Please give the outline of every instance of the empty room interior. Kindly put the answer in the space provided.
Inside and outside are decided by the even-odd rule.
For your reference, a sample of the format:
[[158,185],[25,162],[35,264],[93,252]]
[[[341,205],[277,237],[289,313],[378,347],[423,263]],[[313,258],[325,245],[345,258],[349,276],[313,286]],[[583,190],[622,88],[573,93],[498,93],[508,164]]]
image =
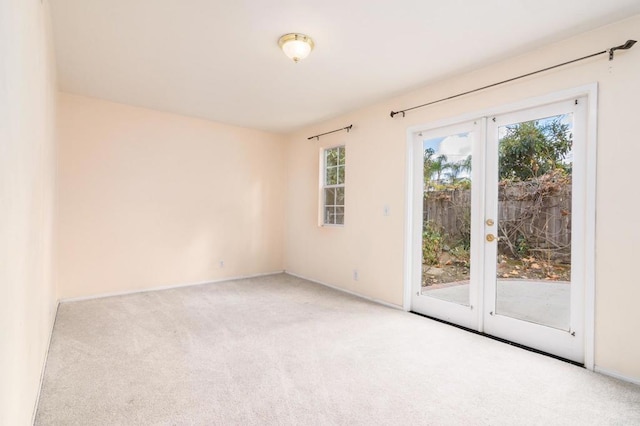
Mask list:
[[347,1],[0,0],[0,425],[418,424],[439,425],[640,425],[640,288],[636,264],[640,250],[640,202],[632,180],[640,154],[638,119],[640,89],[640,3],[636,0],[587,1]]

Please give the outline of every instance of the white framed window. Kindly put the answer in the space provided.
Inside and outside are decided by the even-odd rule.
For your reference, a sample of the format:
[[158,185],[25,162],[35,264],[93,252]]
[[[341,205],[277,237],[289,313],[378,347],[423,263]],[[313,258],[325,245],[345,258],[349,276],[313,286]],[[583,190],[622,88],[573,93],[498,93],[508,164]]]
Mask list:
[[322,225],[344,225],[345,187],[345,168],[346,160],[345,145],[323,149],[323,163],[322,192],[321,196],[322,202]]

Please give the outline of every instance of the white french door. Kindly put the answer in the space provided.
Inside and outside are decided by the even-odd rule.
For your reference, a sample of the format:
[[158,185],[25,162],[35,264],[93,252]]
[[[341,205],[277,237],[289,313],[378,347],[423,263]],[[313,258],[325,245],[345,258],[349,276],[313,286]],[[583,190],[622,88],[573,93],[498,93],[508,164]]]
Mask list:
[[587,118],[589,107],[588,97],[583,95],[502,114],[494,114],[461,123],[413,132],[410,142],[412,153],[411,281],[410,310],[581,363],[585,363],[585,285],[591,272],[593,231],[589,215],[593,213],[593,197],[587,192],[593,185],[594,151],[589,149]]
[[[483,253],[482,239],[478,231],[482,220],[475,212],[482,211],[482,190],[484,178],[482,172],[485,118],[459,124],[416,133],[413,142],[414,175],[413,196],[415,203],[413,210],[414,237],[413,258],[418,260],[412,264],[414,281],[412,291],[412,310],[473,329],[477,328],[479,313],[477,304],[483,271],[482,266]],[[443,240],[439,222],[444,222],[457,230],[454,237],[462,242],[458,253],[451,253],[452,247],[444,247],[452,242]],[[447,218],[446,197],[456,197],[462,206]],[[449,274],[443,264],[455,262],[448,257],[458,254],[460,263],[455,274]],[[453,179],[457,179],[460,189],[439,190]],[[447,169],[446,164],[460,164],[457,176]],[[424,225],[434,223],[433,228]],[[433,201],[432,208],[428,204]]]

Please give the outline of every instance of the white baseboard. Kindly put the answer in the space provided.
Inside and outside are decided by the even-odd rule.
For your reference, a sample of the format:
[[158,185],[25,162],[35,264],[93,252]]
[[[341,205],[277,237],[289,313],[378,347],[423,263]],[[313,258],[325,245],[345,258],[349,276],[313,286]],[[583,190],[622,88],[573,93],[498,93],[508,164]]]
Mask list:
[[165,290],[187,287],[218,283],[222,282],[267,276],[280,274],[285,272],[284,270],[241,276],[229,277],[218,279],[198,282],[177,284],[140,289],[95,294],[95,295],[84,296],[60,299],[60,303],[64,303],[81,301],[104,298],[118,296],[141,293]]
[[640,386],[640,378],[630,377],[612,370],[602,368],[596,365],[594,368],[594,372],[609,376],[617,379],[635,384]]
[[361,298],[384,306],[389,307],[394,309],[403,310],[403,306],[390,303],[355,292],[323,282],[316,280],[285,270],[284,273],[302,279],[318,284],[322,285],[329,288]]
[[51,320],[51,326],[48,335],[48,339],[46,344],[46,348],[42,365],[39,383],[34,407],[33,409],[32,418],[31,424],[35,424],[36,416],[43,385],[48,358],[55,324],[57,317],[57,313],[60,302],[56,300],[55,307]]

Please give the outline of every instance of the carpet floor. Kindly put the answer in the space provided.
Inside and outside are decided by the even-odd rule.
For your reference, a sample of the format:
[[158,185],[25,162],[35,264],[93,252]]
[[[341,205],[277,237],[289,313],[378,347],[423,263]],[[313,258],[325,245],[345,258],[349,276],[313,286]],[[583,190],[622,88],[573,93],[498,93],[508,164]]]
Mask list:
[[412,314],[379,305],[283,273],[271,276],[60,304],[57,315],[36,420],[37,425],[381,425],[408,424],[439,425],[640,425],[640,387]]

